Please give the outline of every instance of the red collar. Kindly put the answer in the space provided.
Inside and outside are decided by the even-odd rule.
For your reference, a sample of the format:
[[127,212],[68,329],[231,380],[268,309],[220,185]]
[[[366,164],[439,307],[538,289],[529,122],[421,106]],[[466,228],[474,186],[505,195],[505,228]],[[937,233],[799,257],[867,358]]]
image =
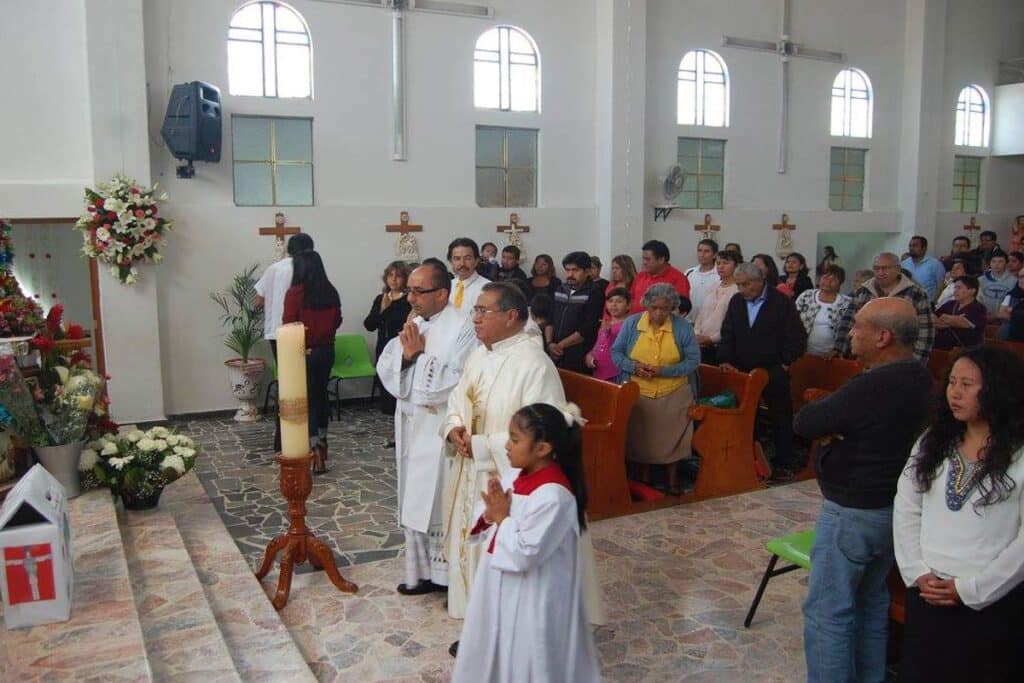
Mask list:
[[544,484],[553,483],[561,485],[572,493],[572,487],[561,467],[557,464],[552,464],[531,474],[521,472],[514,481],[512,487],[513,493],[520,495],[529,495],[535,490]]

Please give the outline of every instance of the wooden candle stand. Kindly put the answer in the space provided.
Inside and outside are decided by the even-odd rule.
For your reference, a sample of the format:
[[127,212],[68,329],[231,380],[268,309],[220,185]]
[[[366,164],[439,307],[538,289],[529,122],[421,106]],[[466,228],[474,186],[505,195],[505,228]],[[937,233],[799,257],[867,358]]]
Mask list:
[[355,593],[359,589],[357,585],[346,580],[338,570],[331,550],[328,545],[311,534],[305,524],[306,508],[305,502],[313,488],[310,467],[312,452],[305,456],[296,458],[285,458],[279,454],[275,457],[281,468],[280,479],[281,491],[288,503],[288,513],[290,521],[288,532],[271,540],[266,549],[262,565],[256,573],[256,578],[261,581],[268,573],[278,553],[282,551],[277,591],[271,602],[278,611],[287,604],[295,565],[309,561],[314,567],[325,570],[332,583],[343,592]]

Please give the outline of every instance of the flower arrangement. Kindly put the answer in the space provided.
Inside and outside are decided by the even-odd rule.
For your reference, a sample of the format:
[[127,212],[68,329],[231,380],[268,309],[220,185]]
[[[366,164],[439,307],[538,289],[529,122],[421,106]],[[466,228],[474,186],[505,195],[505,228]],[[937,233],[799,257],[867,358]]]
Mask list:
[[35,301],[25,296],[12,270],[14,254],[11,233],[13,227],[6,221],[0,218],[0,337],[33,336],[43,329],[43,311]]
[[127,502],[154,498],[168,484],[181,477],[193,468],[200,451],[191,438],[172,430],[158,426],[145,431],[135,430],[123,434],[105,435],[88,443],[80,456],[78,468],[83,489],[108,486],[114,495],[120,495]]
[[167,194],[156,195],[158,185],[148,189],[137,184],[135,180],[118,174],[110,182],[98,184],[96,189],[85,188],[86,209],[74,227],[82,231],[84,243],[82,251],[88,258],[98,258],[111,266],[110,272],[124,284],[134,285],[141,276],[134,264],[138,261],[160,262],[163,257],[158,248],[164,244],[162,236],[173,227],[172,221],[160,216],[157,204],[167,200]]

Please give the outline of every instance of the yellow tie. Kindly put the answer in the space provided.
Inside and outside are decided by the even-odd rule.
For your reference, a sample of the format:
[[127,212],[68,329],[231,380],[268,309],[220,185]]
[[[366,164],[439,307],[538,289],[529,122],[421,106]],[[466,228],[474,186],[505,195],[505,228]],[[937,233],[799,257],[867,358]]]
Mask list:
[[464,284],[462,280],[458,280],[455,293],[454,304],[457,310],[461,310],[461,306],[463,302],[464,290]]

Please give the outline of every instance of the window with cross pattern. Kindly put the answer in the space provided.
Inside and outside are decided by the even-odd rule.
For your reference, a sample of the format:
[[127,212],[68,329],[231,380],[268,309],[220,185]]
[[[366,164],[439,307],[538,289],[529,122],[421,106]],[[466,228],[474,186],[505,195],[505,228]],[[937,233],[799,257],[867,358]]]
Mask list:
[[831,96],[831,113],[830,132],[832,136],[839,136],[861,138],[870,138],[872,133],[873,97],[870,79],[863,71],[853,68],[848,68],[839,72],[833,82]]
[[228,67],[229,91],[232,95],[289,98],[312,98],[312,60],[310,34],[305,20],[296,10],[280,2],[260,0],[243,5],[235,12],[230,21],[228,37]]
[[540,112],[540,72],[539,55],[535,42],[526,32],[512,26],[499,26],[484,32],[477,41],[474,53],[474,102],[476,108],[506,111],[529,112]]
[[957,101],[955,117],[955,145],[959,146],[982,147],[987,147],[989,143],[990,113],[989,98],[984,89],[977,85],[968,85],[961,90]]
[[726,64],[720,56],[709,50],[700,49],[687,52],[680,63],[678,71],[677,96],[677,122],[681,125],[695,125],[715,127],[727,127],[729,123],[729,82]]

